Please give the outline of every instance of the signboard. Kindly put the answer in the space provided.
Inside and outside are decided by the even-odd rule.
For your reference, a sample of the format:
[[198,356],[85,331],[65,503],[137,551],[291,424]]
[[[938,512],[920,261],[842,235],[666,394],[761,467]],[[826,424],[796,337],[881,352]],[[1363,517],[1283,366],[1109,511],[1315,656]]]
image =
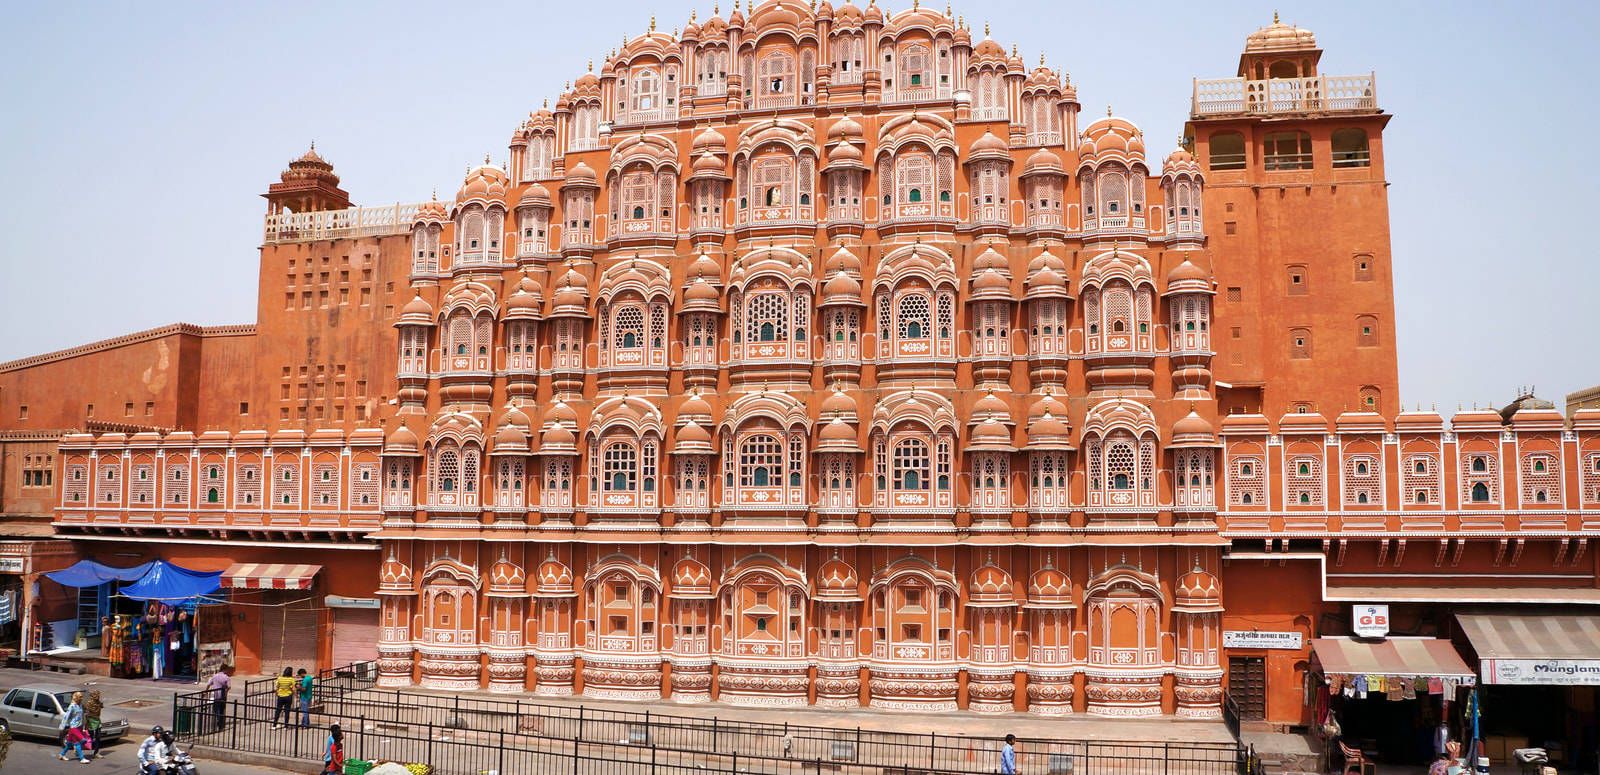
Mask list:
[[378,598],[355,598],[329,595],[325,597],[325,605],[330,608],[363,609],[379,609],[381,605]]
[[1302,634],[1298,632],[1260,631],[1224,631],[1222,645],[1226,648],[1244,648],[1287,649],[1298,650],[1302,648]]
[[27,572],[27,558],[19,556],[0,556],[0,573],[4,573],[23,574]]
[[1360,604],[1352,607],[1352,629],[1357,636],[1367,638],[1382,638],[1386,636],[1389,630],[1389,608],[1387,604]]
[[1481,672],[1485,684],[1600,686],[1600,660],[1534,659],[1486,659],[1482,661]]

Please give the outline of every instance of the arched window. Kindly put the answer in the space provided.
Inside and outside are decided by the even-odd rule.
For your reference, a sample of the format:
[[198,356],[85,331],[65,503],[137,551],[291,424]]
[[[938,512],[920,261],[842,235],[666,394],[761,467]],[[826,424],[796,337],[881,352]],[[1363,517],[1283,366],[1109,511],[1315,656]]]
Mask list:
[[739,457],[739,468],[740,486],[745,487],[768,487],[777,486],[782,483],[783,460],[783,446],[776,436],[765,433],[757,433],[745,437],[740,446]]
[[607,491],[632,493],[636,488],[638,469],[638,456],[636,447],[632,442],[620,441],[607,444],[603,452],[604,480]]
[[906,491],[928,490],[929,470],[929,450],[927,442],[919,438],[901,439],[895,446],[893,454],[893,471],[898,490]]
[[1485,458],[1481,457],[1473,457],[1471,465],[1471,470],[1475,473],[1481,473],[1486,472],[1487,468]]
[[1477,482],[1472,485],[1471,492],[1471,501],[1479,503],[1490,501],[1490,495],[1489,490],[1486,484],[1482,482]]
[[928,296],[918,293],[907,293],[898,299],[897,314],[898,336],[900,340],[926,338],[931,327],[931,314]]
[[1209,137],[1209,169],[1214,170],[1240,170],[1245,169],[1247,161],[1243,134],[1237,132],[1219,132]]
[[453,449],[444,449],[438,453],[436,465],[436,481],[441,492],[454,492],[457,488],[459,473],[459,458],[457,452]]

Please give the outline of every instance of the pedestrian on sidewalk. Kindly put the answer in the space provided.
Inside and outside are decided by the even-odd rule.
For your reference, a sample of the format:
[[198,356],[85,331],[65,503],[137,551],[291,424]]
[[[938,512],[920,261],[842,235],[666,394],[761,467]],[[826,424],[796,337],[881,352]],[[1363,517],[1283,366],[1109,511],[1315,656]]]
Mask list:
[[342,744],[343,736],[339,724],[335,723],[330,725],[325,747],[323,775],[342,773],[344,764],[344,752]]
[[84,729],[84,711],[81,692],[73,692],[72,700],[65,712],[60,727],[64,734],[63,745],[59,755],[60,760],[67,761],[69,748],[74,751],[80,763],[89,763],[89,759],[84,754],[84,748],[89,739]]
[[310,710],[314,692],[314,677],[308,673],[306,669],[302,668],[298,671],[296,688],[298,695],[301,714],[301,727],[310,727]]
[[93,753],[92,758],[104,758],[101,742],[102,716],[104,705],[100,690],[92,690],[84,704],[85,725],[90,741],[90,748]]
[[206,688],[209,693],[212,706],[212,711],[215,721],[215,730],[220,732],[224,729],[227,697],[231,688],[231,675],[232,667],[224,666],[212,675],[207,684]]
[[1005,741],[1001,750],[1000,771],[1001,775],[1016,775],[1017,771],[1016,766],[1015,738],[1014,734],[1007,734],[1004,739]]
[[[288,727],[293,721],[293,697],[296,683],[293,674],[293,668],[285,665],[281,675],[275,681],[275,689],[276,703],[272,725],[274,729],[280,726]],[[280,725],[279,718],[283,719]]]

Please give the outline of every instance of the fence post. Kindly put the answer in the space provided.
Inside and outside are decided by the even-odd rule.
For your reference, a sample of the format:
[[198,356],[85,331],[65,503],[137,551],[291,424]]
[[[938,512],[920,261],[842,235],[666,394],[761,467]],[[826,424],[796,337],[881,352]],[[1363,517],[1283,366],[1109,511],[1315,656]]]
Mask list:
[[713,715],[712,724],[712,742],[711,751],[715,753],[720,750],[718,743],[718,718]]
[[238,700],[233,700],[233,710],[231,716],[230,748],[238,751],[237,738],[238,729],[242,722],[238,709]]
[[584,708],[581,704],[578,709],[578,718],[577,731],[574,739],[575,741],[575,750],[574,755],[576,763],[576,741],[582,739],[584,727]]
[[432,754],[434,733],[432,724],[428,721],[426,732],[427,735],[425,749],[425,755],[426,761],[422,763],[431,766],[433,758]]
[[504,738],[505,734],[503,730],[499,733],[498,756],[497,772],[504,773],[505,769],[504,759],[505,755],[505,742]]
[[1170,741],[1163,741],[1163,762],[1162,771],[1164,775],[1168,772],[1170,765]]
[[357,758],[365,760],[364,751],[364,743],[366,730],[365,715],[361,714],[358,719],[357,754]]
[[[579,738],[574,736],[573,743],[572,762],[573,760],[572,771],[573,775],[578,775],[579,765]],[[581,705],[580,707],[580,715],[581,713]]]
[[657,751],[655,746],[651,744],[651,765],[650,769],[651,775],[655,775],[656,771],[656,767]]
[[935,765],[936,749],[936,733],[930,731],[929,764],[929,769],[936,769]]
[[822,771],[822,761],[820,755],[815,759],[816,771],[817,775],[821,775]]
[[654,741],[655,737],[651,726],[650,715],[650,711],[646,710],[644,714],[644,720],[645,742],[652,747],[652,774],[654,771]]

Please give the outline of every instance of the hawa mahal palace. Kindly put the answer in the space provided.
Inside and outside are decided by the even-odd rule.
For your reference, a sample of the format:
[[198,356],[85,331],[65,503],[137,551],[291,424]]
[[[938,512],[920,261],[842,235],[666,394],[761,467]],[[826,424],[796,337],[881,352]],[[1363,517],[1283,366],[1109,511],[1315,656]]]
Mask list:
[[1391,602],[1396,628],[1427,632],[1441,604],[1600,601],[1590,538],[1600,526],[1600,410],[1564,417],[1531,398],[1501,411],[1402,411],[1398,393],[1383,131],[1374,75],[1327,76],[1312,32],[1277,22],[1247,36],[1235,77],[1196,80],[1182,145],[1164,150],[1126,118],[1082,112],[1070,79],[931,9],[772,1],[633,38],[512,129],[508,163],[471,167],[452,201],[356,208],[315,148],[268,187],[256,324],[217,328],[177,325],[0,365],[8,513],[37,513],[79,556],[160,558],[207,570],[298,563],[290,583],[372,606],[308,612],[305,642],[253,609],[240,612],[232,637],[241,670],[271,669],[294,648],[322,664],[376,658],[382,684],[680,702],[1213,717],[1228,685],[1263,718],[1301,722],[1310,649],[1224,648],[1224,630],[1341,633],[1353,601]]

